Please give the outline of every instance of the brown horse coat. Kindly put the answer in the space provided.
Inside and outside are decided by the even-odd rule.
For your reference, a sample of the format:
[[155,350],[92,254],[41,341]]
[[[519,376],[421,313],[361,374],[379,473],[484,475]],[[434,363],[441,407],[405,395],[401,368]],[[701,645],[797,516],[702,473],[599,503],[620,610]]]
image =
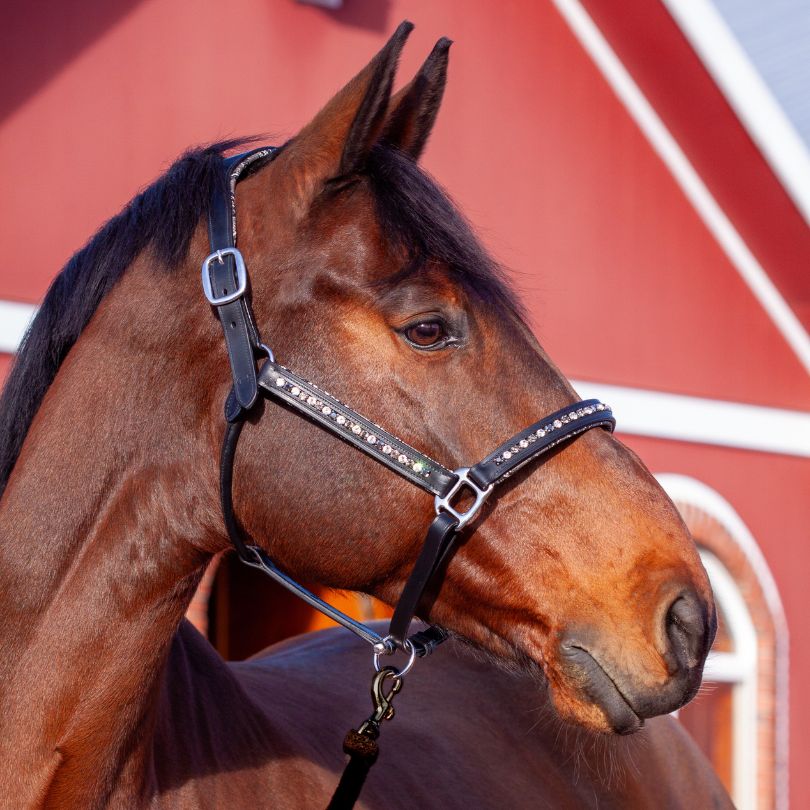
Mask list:
[[[676,719],[667,716],[649,720],[643,730],[626,738],[592,735],[561,723],[548,704],[544,688],[523,674],[509,673],[457,642],[449,642],[430,658],[416,663],[396,701],[396,717],[382,728],[380,758],[369,776],[358,807],[376,810],[427,808],[482,810],[553,808],[644,808],[697,810],[732,807],[711,766]],[[191,626],[185,622],[173,645],[161,695],[152,769],[153,806],[171,808],[225,808],[232,807],[325,808],[345,763],[339,747],[345,732],[369,715],[371,704],[367,691],[358,688],[358,673],[371,673],[368,647],[340,629],[324,631],[286,641],[243,663],[225,665]],[[223,703],[218,696],[240,694],[240,700]]]

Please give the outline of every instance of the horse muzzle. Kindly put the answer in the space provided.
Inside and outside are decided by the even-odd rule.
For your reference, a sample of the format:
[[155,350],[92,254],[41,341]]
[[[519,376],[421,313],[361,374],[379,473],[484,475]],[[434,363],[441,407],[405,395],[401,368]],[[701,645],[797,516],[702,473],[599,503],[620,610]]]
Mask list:
[[586,699],[601,709],[611,730],[619,734],[630,734],[641,728],[645,719],[673,712],[693,698],[700,686],[704,663],[716,631],[716,619],[713,611],[692,591],[683,591],[676,596],[664,613],[660,636],[664,642],[662,682],[651,685],[641,683],[628,668],[616,665],[606,643],[599,641],[592,632],[579,632],[565,635],[558,646],[563,671]]

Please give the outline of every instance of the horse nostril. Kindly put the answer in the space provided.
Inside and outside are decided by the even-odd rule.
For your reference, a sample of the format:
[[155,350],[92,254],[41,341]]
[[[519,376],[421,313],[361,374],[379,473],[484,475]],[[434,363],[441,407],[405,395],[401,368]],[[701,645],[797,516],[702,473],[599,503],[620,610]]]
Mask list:
[[671,649],[681,668],[690,670],[702,662],[707,651],[707,641],[709,630],[706,611],[698,597],[690,591],[675,598],[666,615],[666,633],[670,643]]

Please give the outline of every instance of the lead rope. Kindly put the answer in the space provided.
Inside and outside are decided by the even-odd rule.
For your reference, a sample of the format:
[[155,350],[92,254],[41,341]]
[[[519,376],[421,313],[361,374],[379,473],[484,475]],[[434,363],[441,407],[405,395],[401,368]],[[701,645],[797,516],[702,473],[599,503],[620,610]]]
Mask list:
[[[394,667],[384,667],[372,679],[371,694],[374,710],[370,717],[356,730],[350,729],[344,740],[343,749],[349,758],[337,787],[326,810],[350,810],[355,806],[370,770],[377,760],[379,752],[378,739],[382,722],[394,718],[393,699],[403,686],[403,676]],[[391,680],[390,690],[385,691],[385,682]]]
[[[422,595],[452,547],[458,526],[458,519],[442,511],[432,522],[419,556],[397,604],[389,628],[389,637],[411,655],[408,662],[401,671],[393,667],[380,667],[379,657],[388,651],[375,645],[375,668],[377,672],[372,682],[371,693],[374,712],[357,730],[351,728],[343,741],[343,749],[349,759],[327,810],[351,810],[355,805],[367,777],[379,754],[378,740],[383,721],[394,718],[393,699],[403,686],[403,678],[414,663],[416,652],[407,634]],[[391,679],[391,689],[386,693],[384,687],[387,679]]]

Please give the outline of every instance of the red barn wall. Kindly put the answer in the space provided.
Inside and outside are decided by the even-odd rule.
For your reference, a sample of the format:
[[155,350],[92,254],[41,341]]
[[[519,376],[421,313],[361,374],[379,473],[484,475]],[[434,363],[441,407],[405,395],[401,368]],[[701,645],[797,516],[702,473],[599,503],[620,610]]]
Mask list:
[[[403,81],[411,76],[440,35],[453,37],[450,82],[440,120],[424,161],[479,227],[492,252],[512,270],[542,342],[564,371],[574,378],[810,411],[810,378],[551,3],[402,0],[346,0],[346,9],[336,14],[286,0],[233,0],[226,5],[169,0],[68,0],[44,10],[36,4],[17,4],[6,12],[0,118],[3,189],[0,210],[5,236],[0,298],[36,303],[61,265],[97,228],[189,144],[266,131],[276,143],[293,133],[369,58],[403,17],[418,23],[400,66]],[[799,766],[810,756],[810,741],[801,731],[810,724],[810,700],[801,686],[810,675],[810,626],[805,619],[810,460],[625,436],[653,470],[691,474],[726,496],[753,531],[774,574],[785,605],[791,638],[791,796],[794,807],[810,803],[810,771]],[[765,263],[786,246],[775,247],[740,214]],[[737,160],[761,167],[757,150],[743,139],[736,147]],[[734,164],[718,167],[720,188],[734,173]],[[590,3],[597,19],[610,16],[601,3]],[[797,230],[794,237],[796,252],[807,249]],[[645,61],[636,54],[634,68],[643,73]]]

